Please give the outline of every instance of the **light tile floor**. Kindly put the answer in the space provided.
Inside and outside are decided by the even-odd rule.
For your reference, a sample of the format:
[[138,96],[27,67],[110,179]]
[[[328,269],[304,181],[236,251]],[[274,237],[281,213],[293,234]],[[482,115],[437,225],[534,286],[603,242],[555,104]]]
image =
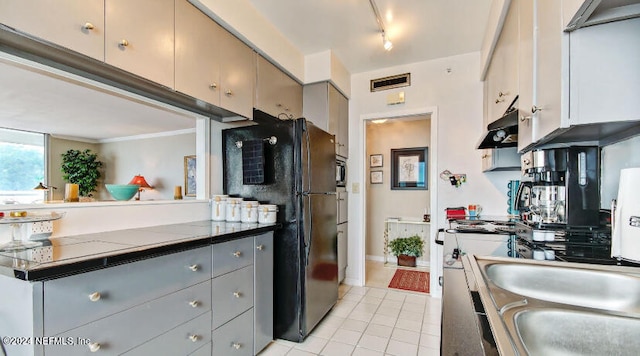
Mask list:
[[304,343],[296,343],[280,339],[273,341],[259,356],[311,356],[315,355],[338,356],[346,355],[359,356],[410,356],[439,356],[441,300],[422,293],[406,292],[399,290],[386,288],[396,269],[376,265],[367,261],[367,287],[354,287],[346,285],[339,285],[339,299],[336,305],[307,338]]

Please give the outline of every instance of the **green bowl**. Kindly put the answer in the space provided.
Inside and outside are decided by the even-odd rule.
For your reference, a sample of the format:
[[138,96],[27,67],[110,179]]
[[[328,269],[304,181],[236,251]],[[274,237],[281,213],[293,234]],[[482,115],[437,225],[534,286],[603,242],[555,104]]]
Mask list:
[[106,188],[113,198],[117,200],[124,201],[130,200],[133,196],[137,193],[140,186],[133,184],[105,184]]

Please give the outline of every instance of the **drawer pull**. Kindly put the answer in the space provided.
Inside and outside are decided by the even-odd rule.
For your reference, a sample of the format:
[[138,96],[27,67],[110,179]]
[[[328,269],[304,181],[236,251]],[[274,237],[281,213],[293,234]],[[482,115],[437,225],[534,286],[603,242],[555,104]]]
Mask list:
[[237,258],[238,258],[242,255],[241,251],[237,251],[233,253],[233,256]]
[[98,343],[89,343],[88,345],[90,352],[98,352],[96,351],[100,350],[101,345]]
[[123,49],[128,46],[129,46],[129,42],[125,39],[122,39],[118,44],[119,47]]
[[242,293],[238,292],[235,292],[233,293],[234,297],[239,298],[242,296]]
[[94,29],[94,25],[92,23],[88,22],[87,22],[81,27],[85,30],[92,30]]
[[200,304],[200,302],[196,300],[189,302],[189,305],[194,308],[198,307]]
[[210,84],[209,87],[211,89],[216,89],[217,87],[217,83],[214,82]]
[[194,272],[199,270],[199,265],[195,264],[188,267],[191,271],[195,271]]
[[242,344],[235,342],[233,344],[232,342],[232,347],[236,349],[237,350],[239,350],[242,346]]
[[225,95],[228,97],[232,97],[234,93],[233,94],[232,90],[228,89],[225,91]]
[[189,339],[193,342],[197,342],[200,338],[200,336],[198,335],[189,335]]
[[101,294],[99,292],[95,292],[89,295],[89,299],[93,302],[95,302],[101,299]]
[[255,248],[258,248],[256,249],[261,251],[265,248],[264,247],[263,245],[259,245]]

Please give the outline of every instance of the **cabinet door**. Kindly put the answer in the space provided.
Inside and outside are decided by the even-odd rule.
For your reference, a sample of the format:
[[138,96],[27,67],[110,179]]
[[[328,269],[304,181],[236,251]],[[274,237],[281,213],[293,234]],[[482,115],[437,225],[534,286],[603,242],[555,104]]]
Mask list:
[[339,146],[338,155],[347,158],[349,150],[349,112],[348,99],[340,94],[338,105],[339,107],[339,129],[338,136]]
[[518,94],[519,92],[518,106],[520,110],[520,116],[518,122],[518,150],[521,151],[534,142],[533,135],[534,126],[539,117],[532,116],[530,110],[533,104],[533,73],[534,67],[533,58],[533,0],[518,0],[519,5],[519,40],[518,59],[519,63],[518,78]]
[[255,269],[254,282],[254,354],[258,354],[263,349],[273,340],[273,266],[274,248],[273,233],[269,232],[255,237],[255,244],[254,265]]
[[519,8],[516,0],[510,5],[500,36],[496,45],[496,55],[500,58],[496,68],[497,72],[496,82],[493,88],[493,112],[489,122],[494,121],[502,116],[516,96],[518,88],[518,60],[517,56],[518,50],[518,22]]
[[212,332],[212,355],[238,356],[249,356],[253,355],[253,345],[252,334],[246,331],[253,329],[253,309],[251,309],[232,320],[218,329]]
[[216,329],[245,311],[251,308],[254,302],[254,271],[253,264],[230,273],[217,277],[212,280],[212,306],[213,310],[212,329]]
[[330,133],[335,135],[334,127],[329,124],[329,105],[328,107],[329,100],[327,83],[317,83],[313,84],[305,85],[303,89],[303,116],[312,122],[318,127]]
[[220,104],[220,87],[219,46],[220,38],[224,30],[216,23],[186,0],[176,0],[175,33],[175,89],[181,92],[199,99],[216,106]]
[[255,78],[255,60],[253,50],[247,46],[227,31],[223,31],[220,43],[220,47],[225,49],[220,51],[221,89],[220,106],[225,109],[238,114],[247,118],[253,118],[253,109]]
[[104,0],[87,0],[83,1],[63,0],[0,0],[0,23],[86,55],[101,61],[104,61]]
[[532,113],[534,118],[537,117],[533,132],[533,140],[537,141],[561,126],[562,111],[561,104],[563,71],[562,70],[562,36],[569,36],[562,33],[561,2],[554,0],[537,0],[537,21],[534,25],[534,31],[536,51],[534,62],[534,91]]
[[107,63],[165,86],[170,88],[174,88],[174,0],[140,0],[136,1],[120,0],[106,0],[105,13],[106,32],[105,41],[105,59]]
[[283,101],[286,95],[284,91],[283,75],[279,69],[261,56],[257,56],[257,72],[256,95],[256,108],[275,117],[280,118],[280,114],[285,112],[284,110],[286,105]]
[[286,93],[286,103],[285,112],[287,112],[290,117],[294,118],[303,117],[303,89],[302,85],[284,73],[282,73],[283,77],[283,81],[284,93]]
[[338,225],[337,229],[338,257],[338,281],[339,283],[343,281],[345,277],[346,268],[348,265],[348,223],[343,223]]

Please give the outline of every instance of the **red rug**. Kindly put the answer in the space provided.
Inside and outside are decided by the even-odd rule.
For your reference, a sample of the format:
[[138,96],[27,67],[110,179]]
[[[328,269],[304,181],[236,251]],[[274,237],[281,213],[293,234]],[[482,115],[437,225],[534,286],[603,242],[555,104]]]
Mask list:
[[415,271],[411,270],[397,269],[388,287],[390,288],[399,289],[417,292],[429,293],[429,273],[427,272]]

